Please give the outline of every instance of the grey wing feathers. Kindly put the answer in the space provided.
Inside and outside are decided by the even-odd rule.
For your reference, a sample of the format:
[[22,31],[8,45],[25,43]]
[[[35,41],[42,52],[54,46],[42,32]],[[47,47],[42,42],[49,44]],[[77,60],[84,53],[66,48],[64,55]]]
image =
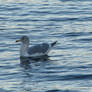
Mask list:
[[49,44],[45,43],[41,44],[39,44],[35,46],[30,47],[28,51],[29,54],[42,53],[46,53],[47,52],[49,48]]

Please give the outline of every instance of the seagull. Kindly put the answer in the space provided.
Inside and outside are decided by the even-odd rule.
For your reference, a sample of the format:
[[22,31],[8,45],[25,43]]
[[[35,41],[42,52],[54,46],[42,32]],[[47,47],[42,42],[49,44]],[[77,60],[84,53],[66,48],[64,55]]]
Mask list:
[[30,43],[29,38],[28,36],[22,36],[20,40],[16,40],[16,42],[21,42],[20,51],[20,57],[31,57],[35,58],[40,57],[47,55],[48,55],[48,53],[53,46],[58,42],[56,41],[55,41],[52,43],[45,43],[39,44],[29,47],[29,41]]

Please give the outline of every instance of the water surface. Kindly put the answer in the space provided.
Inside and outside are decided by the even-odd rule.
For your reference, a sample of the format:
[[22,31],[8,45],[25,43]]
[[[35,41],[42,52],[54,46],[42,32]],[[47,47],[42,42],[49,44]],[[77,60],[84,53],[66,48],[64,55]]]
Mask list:
[[[0,0],[0,53],[1,51],[0,58],[0,84],[1,92],[5,91],[6,92],[91,92],[92,90],[92,1],[90,0],[84,0],[86,1],[80,0],[38,0],[40,1],[32,0],[8,0],[4,1]],[[30,59],[20,59],[19,54],[20,43],[16,43],[14,42],[22,36],[23,35],[28,35],[30,38],[30,45],[40,44],[38,43],[46,42],[50,43],[57,40],[58,42],[57,44],[52,50],[49,54],[49,59],[44,61],[44,60],[35,61]]]

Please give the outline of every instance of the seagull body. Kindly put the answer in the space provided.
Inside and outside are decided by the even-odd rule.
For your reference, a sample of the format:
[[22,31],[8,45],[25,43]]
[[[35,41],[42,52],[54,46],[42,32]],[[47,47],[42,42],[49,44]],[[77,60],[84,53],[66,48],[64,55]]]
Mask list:
[[55,45],[57,41],[54,42],[50,44],[46,43],[39,44],[34,46],[29,47],[29,38],[27,36],[23,36],[23,38],[22,36],[20,40],[16,40],[16,42],[20,42],[19,41],[21,42],[20,51],[20,57],[33,57],[33,58],[42,56],[47,55],[51,48]]

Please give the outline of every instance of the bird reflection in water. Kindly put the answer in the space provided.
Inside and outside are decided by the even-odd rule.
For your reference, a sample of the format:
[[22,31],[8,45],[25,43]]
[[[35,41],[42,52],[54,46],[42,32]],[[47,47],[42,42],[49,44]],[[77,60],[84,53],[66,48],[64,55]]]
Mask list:
[[47,55],[43,55],[45,56],[35,58],[27,57],[20,57],[20,62],[21,66],[25,68],[26,69],[32,68],[31,67],[31,63],[35,63],[33,62],[37,63],[36,62],[44,61],[42,62],[47,61],[49,60],[49,56]]

